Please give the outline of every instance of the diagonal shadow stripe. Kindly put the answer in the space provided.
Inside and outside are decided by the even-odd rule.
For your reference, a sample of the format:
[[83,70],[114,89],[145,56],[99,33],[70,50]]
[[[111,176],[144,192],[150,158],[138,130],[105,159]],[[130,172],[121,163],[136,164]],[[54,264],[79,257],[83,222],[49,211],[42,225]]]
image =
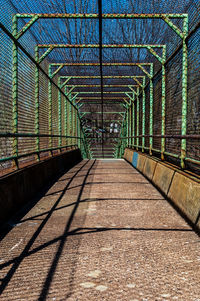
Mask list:
[[[57,206],[60,202],[66,191],[69,186],[78,173],[84,168],[89,161],[89,159],[85,164],[81,166],[77,172],[75,172],[75,173],[67,184],[65,188],[62,193],[52,207],[48,214],[42,222],[25,247],[24,249],[18,258],[13,264],[13,265],[9,271],[8,272],[4,279],[2,279],[2,282],[0,286],[0,294],[2,293],[10,281],[13,276],[25,257],[26,257],[30,249],[38,236],[42,230],[53,213]],[[4,267],[4,265],[0,265],[0,269]]]
[[88,179],[89,174],[95,163],[95,160],[89,168],[87,174],[86,174],[82,185],[79,193],[77,199],[76,203],[72,211],[65,228],[62,239],[61,239],[56,253],[52,262],[52,264],[48,272],[45,283],[44,282],[43,288],[41,292],[40,297],[39,296],[38,301],[46,300],[51,283],[55,272],[61,255],[65,244],[67,240],[67,235],[75,214],[77,210],[80,203],[81,197],[86,183],[87,177]]

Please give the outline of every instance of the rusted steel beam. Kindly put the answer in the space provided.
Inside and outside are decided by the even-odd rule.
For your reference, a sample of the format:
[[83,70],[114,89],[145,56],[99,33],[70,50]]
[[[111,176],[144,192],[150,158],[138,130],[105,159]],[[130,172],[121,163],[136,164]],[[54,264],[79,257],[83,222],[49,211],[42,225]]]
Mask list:
[[[21,18],[30,18],[36,16],[40,18],[59,18],[80,19],[97,19],[99,18],[99,14],[85,13],[84,15],[83,13],[79,14],[59,13],[43,13],[39,14],[35,13],[22,13],[24,14],[18,13],[17,12],[16,17]],[[171,18],[184,18],[188,15],[186,14],[182,14],[178,13],[172,14],[162,14],[157,13],[153,14],[102,14],[102,18],[105,19],[149,19],[147,18],[154,19],[162,19],[166,17]]]
[[[61,79],[69,78],[71,79],[76,78],[74,79],[78,78],[87,79],[85,78],[91,79],[91,78],[93,79],[100,78],[100,76],[82,75],[84,76],[69,75],[71,76],[61,76]],[[104,78],[120,78],[118,79],[123,78],[142,78],[145,76],[141,76],[125,75],[111,75],[107,76],[104,76]]]
[[[80,88],[85,87],[90,87],[88,88],[96,87],[100,87],[100,85],[91,85],[93,84],[89,85],[91,84],[85,85],[81,85],[77,84],[75,85],[65,85],[65,87],[72,87],[76,88],[79,87],[77,88],[82,87]],[[137,85],[104,85],[105,88],[115,87],[126,88],[130,86],[135,87],[139,86]],[[73,93],[75,93],[74,91]]]
[[[145,66],[149,66],[154,63],[134,63],[130,62],[130,63],[117,62],[114,62],[110,63],[102,63],[103,66],[140,66],[138,65]],[[62,65],[63,67],[66,66],[99,66],[99,63],[90,63],[85,62],[83,63],[69,62],[67,63],[52,63],[49,65],[54,66],[58,66]]]
[[[38,44],[38,47],[41,48],[47,48],[53,50],[51,49],[58,48],[99,48],[99,44]],[[147,44],[149,45],[141,44],[102,44],[102,48],[150,48],[160,48],[164,45],[156,44]]]

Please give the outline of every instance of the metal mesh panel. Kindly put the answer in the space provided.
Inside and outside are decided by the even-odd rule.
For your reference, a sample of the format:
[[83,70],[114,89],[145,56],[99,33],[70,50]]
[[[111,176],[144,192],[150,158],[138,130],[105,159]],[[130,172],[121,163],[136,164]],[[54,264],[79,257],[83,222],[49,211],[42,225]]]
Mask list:
[[[166,134],[171,135],[181,135],[182,113],[182,63],[181,65],[182,59],[182,50],[177,53],[177,55],[166,65]],[[176,154],[180,154],[180,140],[175,139],[171,138],[166,140],[166,151]]]
[[[188,91],[187,124],[187,134],[189,135],[200,134],[200,121],[199,123],[200,115],[200,78],[199,74],[200,66],[200,59],[199,61],[200,53],[200,47],[199,49],[200,41],[200,27],[196,32],[188,41]],[[187,141],[187,157],[189,157],[198,160],[200,159],[200,144],[199,140],[192,139]]]
[[[9,38],[5,35],[0,28],[0,44],[1,42],[0,53],[1,60],[0,69],[0,132],[4,133],[12,131],[12,59],[10,55],[12,48],[12,44]],[[0,137],[0,158],[8,157],[12,155],[12,138]],[[1,162],[0,167],[0,172],[5,168],[10,166],[9,162]]]
[[[142,125],[143,127],[142,123],[143,119],[142,104],[142,96],[140,93],[139,102],[139,135],[142,135]],[[142,137],[140,137],[139,140],[139,146],[142,146]]]
[[[52,127],[52,135],[58,135],[60,134],[58,130],[58,117],[59,119],[58,112],[58,91],[54,85],[52,85],[52,121],[51,119]],[[53,139],[52,146],[54,147],[58,146],[58,138],[56,137],[54,138]]]
[[[22,51],[19,51],[18,54],[19,61],[18,62],[18,133],[35,133],[35,123],[34,125],[35,113],[34,85],[34,64],[26,57]],[[20,137],[18,140],[18,148],[19,154],[25,154],[33,152],[35,149],[35,145],[36,139],[32,137],[29,138],[25,137]],[[26,161],[29,159],[25,158],[20,161]]]
[[[160,72],[153,81],[154,87],[154,92],[153,111],[153,135],[161,135],[161,126],[162,118],[161,114],[162,110],[162,78]],[[161,139],[156,137],[154,137],[153,140],[153,148],[159,150],[161,149]]]
[[[43,134],[49,134],[49,111],[48,92],[48,80],[45,75],[41,72],[39,72],[39,125],[40,133]],[[40,149],[48,149],[49,147],[49,138],[47,137],[40,137]]]
[[[149,84],[145,90],[146,97],[145,100],[145,135],[149,135],[149,131],[150,119],[150,86]],[[145,137],[145,147],[149,147],[149,137]]]
[[[67,104],[63,94],[59,95],[57,84],[60,76],[75,76],[69,82],[69,88],[73,85],[93,84],[99,87],[76,87],[69,97],[71,98],[79,92],[76,101],[80,100],[79,104],[83,104],[79,110],[81,115],[88,111],[84,118],[98,121],[87,128],[93,133],[100,131],[105,131],[105,149],[110,146],[109,121],[114,120],[121,122],[123,114],[116,114],[117,111],[125,112],[123,105],[126,90],[125,86],[137,84],[133,79],[122,76],[133,75],[141,76],[145,75],[140,68],[130,65],[134,63],[154,63],[154,73],[159,72],[154,78],[153,135],[161,135],[162,123],[162,91],[161,64],[152,52],[146,48],[131,47],[135,44],[142,45],[147,44],[166,45],[166,56],[168,60],[175,50],[182,42],[182,38],[162,19],[115,19],[111,18],[102,20],[103,30],[103,44],[116,44],[120,47],[102,49],[102,63],[127,63],[127,66],[103,66],[103,85],[111,85],[104,88],[103,107],[101,104],[101,78],[81,78],[77,76],[100,76],[100,69],[98,64],[94,66],[64,66],[53,78],[55,85],[51,83],[51,100],[49,96],[49,79],[40,69],[39,74],[39,131],[37,127],[37,98],[36,94],[37,86],[35,71],[36,65],[25,55],[24,51],[19,50],[18,75],[18,129],[14,128],[13,117],[16,109],[12,100],[12,41],[3,32],[0,37],[3,46],[0,52],[2,59],[1,70],[0,101],[1,111],[0,132],[17,132],[59,135],[77,135],[75,116],[71,105]],[[95,48],[68,48],[62,47],[54,49],[48,53],[40,65],[47,74],[49,69],[49,63],[99,63],[99,22],[98,15],[96,19],[39,18],[18,40],[31,57],[35,58],[35,46],[39,44],[39,58],[48,50],[51,50],[48,45],[42,48],[40,44],[96,44]],[[25,2],[14,0],[7,0],[2,5],[1,23],[11,32],[12,15],[18,13],[98,13],[98,4],[96,0],[70,0],[67,6],[63,0],[34,1],[29,0]],[[199,1],[192,1],[172,0],[167,2],[130,0],[118,1],[113,0],[109,1],[103,0],[103,13],[182,13],[189,13],[189,31],[193,29],[200,20],[199,11],[200,6]],[[184,102],[182,87],[183,72],[182,67],[182,49],[170,59],[166,65],[166,123],[165,130],[167,135],[181,135],[183,131],[182,120],[182,106]],[[199,134],[199,75],[199,28],[188,40],[188,94],[187,117],[187,135]],[[16,153],[16,146],[14,142],[18,141],[18,154],[30,153],[38,149],[38,139],[34,137],[21,137],[17,138],[0,138],[1,146],[1,157],[11,156]],[[39,149],[55,148],[64,145],[78,142],[73,138],[67,138],[57,137],[39,137]],[[199,140],[187,138],[186,157],[199,160]],[[181,139],[166,138],[165,150],[175,155],[181,155]],[[145,90],[145,134],[149,135],[150,103],[150,94],[149,86]],[[140,94],[139,105],[139,135],[143,135],[142,97]],[[30,17],[18,18],[18,31],[28,24]],[[172,23],[183,32],[183,18],[172,18]],[[153,145],[155,149],[161,150],[161,137],[153,137]],[[135,134],[137,134],[137,118],[136,113],[137,101],[135,101]],[[157,55],[162,56],[163,47],[154,48]],[[149,137],[145,137],[145,146],[149,147]],[[105,78],[110,75],[119,77],[117,78]],[[139,144],[142,145],[143,139],[139,138]],[[104,114],[96,114],[101,112],[103,108]],[[121,48],[120,44],[126,44]],[[150,80],[146,77],[146,83]],[[65,86],[61,91],[65,92]],[[53,68],[54,72],[58,66]]]
[[[66,117],[66,100],[64,96],[62,94],[61,97],[61,134],[62,136],[66,136],[67,132],[66,134],[66,125],[65,123],[67,122]],[[67,141],[66,138],[63,137],[61,140],[62,145],[67,145]]]
[[[138,100],[136,99],[134,103],[135,105],[134,116],[134,120],[135,132],[135,136],[136,136],[138,131],[137,122],[137,106]],[[134,142],[135,140],[135,145],[137,145],[137,140],[135,137]]]

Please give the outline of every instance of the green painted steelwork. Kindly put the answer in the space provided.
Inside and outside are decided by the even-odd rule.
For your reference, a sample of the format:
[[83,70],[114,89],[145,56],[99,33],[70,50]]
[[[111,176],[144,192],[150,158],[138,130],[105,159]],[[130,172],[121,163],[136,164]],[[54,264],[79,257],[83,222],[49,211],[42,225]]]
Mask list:
[[[35,155],[39,156],[40,154],[36,151],[28,153],[20,154],[17,156],[13,156],[2,158],[0,158],[0,162],[5,162],[11,160],[15,160],[15,161],[19,159],[28,157],[29,156]],[[77,145],[65,145],[61,147],[48,148],[44,149],[40,149],[39,153],[46,152],[51,152],[52,157],[53,156],[52,151],[58,150],[71,147],[77,147]]]
[[[74,92],[71,94],[75,93],[82,94],[99,94],[102,92],[98,91],[76,91],[78,92]],[[108,91],[103,91],[104,94],[123,94],[125,93],[130,91],[110,91],[106,92]]]
[[[88,77],[88,75],[84,76],[85,75],[81,76],[71,75],[69,76],[60,76],[61,79],[66,79],[66,81],[62,83],[62,87],[66,85],[67,81],[68,83],[70,79],[98,79],[101,77],[99,76],[93,76],[89,75]],[[114,78],[117,79],[115,78],[121,79],[119,78],[132,79],[139,79],[139,78],[143,79],[144,76],[125,75],[107,75],[109,76],[104,76],[105,79],[110,79]],[[77,86],[79,85],[74,85]],[[140,84],[142,84],[141,82]],[[70,86],[72,86],[71,84]]]
[[[152,136],[153,134],[153,98],[154,100],[153,95],[153,79],[152,81],[153,75],[153,64],[150,69],[150,76],[151,74],[150,83],[150,101],[149,122],[149,135]],[[153,139],[151,136],[149,139],[149,152],[151,156],[152,154],[153,143]]]
[[[68,115],[68,122],[69,136],[72,136],[72,107],[70,103],[68,103],[68,109],[67,107]],[[69,97],[70,101],[72,99],[70,99],[71,97],[70,93],[68,97]],[[72,143],[71,139],[70,142],[71,143]]]
[[[97,63],[90,63],[86,62],[82,63],[70,62],[66,62],[68,63],[52,63],[49,65],[56,67],[58,67],[58,71],[57,70],[54,72],[58,73],[57,72],[61,70],[59,69],[65,66],[99,66],[100,64],[96,62]],[[153,63],[135,63],[129,62],[131,63],[117,62],[111,62],[113,63],[105,62],[107,63],[102,63],[103,66],[140,66],[138,65],[145,66],[149,66]]]
[[[188,14],[181,13],[171,14],[165,14],[155,13],[153,14],[102,14],[102,18],[105,19],[162,19],[167,22],[165,18],[171,19],[178,18],[182,19],[187,18]],[[57,19],[55,18],[65,19],[98,19],[100,15],[96,14],[88,13],[82,14],[84,13],[77,14],[61,13],[63,14],[57,13],[47,13],[41,14],[25,13],[21,14],[19,13],[15,15],[17,16],[15,17],[22,18],[32,18],[36,17],[46,19],[50,18]],[[29,25],[29,29],[30,27],[32,25]]]
[[[39,126],[40,128],[39,121],[39,108],[40,110],[39,101],[39,70],[37,66],[35,66],[35,132],[38,136],[39,134]],[[36,137],[36,150],[38,153],[39,155],[40,145],[40,141],[39,137]],[[37,63],[39,59],[39,52],[38,47],[35,47],[35,59]]]
[[[27,154],[19,155],[18,144],[18,132],[18,46],[35,65],[35,118],[34,122],[35,146],[35,152],[31,152],[26,155],[30,156],[36,154],[39,160],[40,158],[40,152],[44,151],[44,149],[40,149],[40,141],[39,137],[41,137],[39,129],[40,129],[39,122],[39,115],[40,111],[39,102],[39,73],[40,69],[48,78],[48,75],[45,72],[39,65],[47,54],[47,52],[44,57],[39,57],[39,50],[36,45],[35,52],[35,60],[26,52],[17,40],[22,36],[25,32],[38,18],[37,17],[33,17],[26,29],[25,27],[19,32],[17,32],[18,28],[17,16],[14,14],[12,22],[12,36],[10,33],[9,36],[13,42],[13,49],[12,47],[13,58],[12,77],[13,81],[12,90],[12,108],[13,130],[13,143],[12,156],[5,158],[1,158],[1,162],[6,161],[9,157],[9,160],[14,160],[17,168],[18,168],[18,159],[22,158]],[[52,132],[52,124],[50,121],[52,119],[51,112],[51,108],[49,111],[49,123],[50,126],[49,133]],[[56,73],[50,75],[49,80],[51,84],[54,84],[58,88],[55,83],[51,79]],[[51,140],[53,136],[52,134],[48,136],[51,146]],[[49,147],[51,148],[45,149],[46,150],[54,150],[59,148],[55,148]],[[7,33],[6,28],[5,31]],[[50,101],[50,95],[49,98]]]
[[[137,122],[137,135],[138,137],[139,135],[139,86],[137,89],[137,98],[136,96],[137,100],[136,108]],[[137,151],[138,149],[139,143],[139,139],[137,136],[136,142],[137,140]]]
[[[134,137],[135,135],[135,101],[134,103],[135,98],[135,94],[133,94],[133,99],[132,106],[133,106],[132,113],[132,125],[133,131],[132,132]],[[132,145],[136,144],[135,143],[135,138],[132,138],[131,146]]]
[[[142,94],[142,135],[145,135],[145,131],[146,119],[145,108],[146,110],[146,100],[144,88],[145,86],[145,78],[143,79]],[[142,152],[144,152],[145,142],[145,137],[143,137],[142,140]]]
[[[67,110],[67,99],[68,98],[64,97],[64,121],[65,119],[64,126],[64,132],[66,136],[67,134],[67,125],[68,121]],[[80,136],[80,132],[78,136],[79,138]],[[66,144],[67,142],[67,137],[66,139]]]
[[[151,72],[148,72],[144,67],[148,66],[151,69],[153,65],[153,63],[121,63],[118,62],[114,63],[102,63],[103,66],[135,66],[140,68],[145,74],[146,75],[150,78],[152,78],[152,76]],[[57,75],[59,71],[61,71],[64,66],[99,66],[99,63],[53,63],[49,64],[50,68],[55,67],[57,67],[53,74]],[[113,86],[111,85],[103,85],[103,87],[109,86]],[[80,86],[86,86],[84,85],[78,85],[78,88]],[[96,86],[102,86],[100,85],[93,85]],[[77,88],[77,85],[75,85],[76,86]]]
[[[182,39],[183,43],[182,75],[182,135],[185,136],[187,132],[187,47],[186,40],[188,32],[188,14],[103,14],[102,18],[107,19],[149,19],[159,18],[166,22],[175,33]],[[13,35],[16,39],[20,39],[25,32],[40,18],[98,18],[98,14],[18,14],[13,17]],[[12,93],[13,97],[13,133],[18,133],[18,48],[16,42],[13,45],[13,89]],[[146,47],[158,60],[162,65],[162,117],[161,134],[165,136],[165,64],[166,60],[163,56],[166,48],[163,53],[161,58],[156,51],[156,47],[161,45],[137,45],[139,49]],[[150,78],[150,120],[149,133],[150,137],[149,146],[149,152],[152,153],[153,147],[153,84],[152,80],[153,74],[153,69],[149,73],[141,63],[139,68]],[[36,85],[35,86],[35,134],[39,134],[39,68],[36,67],[35,72]],[[182,137],[181,144],[181,165],[184,169],[184,160],[188,159],[186,156],[186,139]],[[51,137],[52,135],[52,92],[49,84],[49,102],[50,106],[49,119],[49,130],[51,130]],[[30,18],[30,20],[18,33],[17,29],[17,18]],[[47,48],[46,52],[40,57],[36,55],[36,60],[39,64],[54,48],[54,45]],[[142,120],[142,134],[145,135],[145,101],[143,97],[142,105],[143,109]],[[18,137],[16,136],[13,140],[13,152],[14,156],[18,157]],[[179,18],[183,19],[183,30],[179,29],[173,22],[173,18]],[[122,48],[133,47],[134,45],[123,44],[125,45],[103,45],[104,48]],[[164,159],[164,154],[166,154],[165,147],[165,137],[161,137],[161,158]],[[68,45],[68,47],[89,47],[99,47],[99,45],[84,45]],[[58,66],[57,70],[53,73],[49,73],[52,79],[61,70],[61,66]],[[39,143],[39,135],[36,139],[36,151],[39,151],[40,146]],[[142,150],[147,149],[144,144],[144,137],[142,137]],[[141,86],[142,84],[142,93],[144,93],[144,86],[140,81],[136,82]],[[61,125],[59,121],[59,135]],[[39,47],[45,47],[45,45],[39,45]],[[130,105],[135,105],[130,102]],[[138,142],[137,145],[139,147]]]
[[[188,63],[188,53],[186,40],[188,33],[188,15],[183,21],[183,40],[182,38],[183,48],[182,67],[182,128],[181,133],[182,135],[186,135],[187,131],[187,83]],[[186,155],[186,139],[182,139],[181,144],[181,167],[184,168],[185,168],[184,159],[185,161]]]
[[[49,110],[49,133],[50,137],[52,134],[52,84],[49,80],[48,85],[48,94]],[[52,148],[52,137],[51,137],[49,139],[49,148]],[[51,71],[49,67],[49,75],[51,78]]]
[[[61,94],[59,90],[58,93],[58,130],[60,137],[62,134],[62,103]],[[58,141],[59,146],[62,145],[62,139],[63,138],[59,137],[59,143]],[[60,82],[58,79],[58,84],[60,88]]]
[[[128,124],[129,130],[129,136],[132,135],[132,108],[133,104],[131,101],[131,104],[129,108],[129,126]],[[131,146],[131,138],[129,138],[128,145]]]
[[[90,88],[95,87],[99,87],[102,85],[72,85],[74,86],[70,85],[65,85],[65,87],[69,87],[78,88],[76,87],[81,88],[87,88],[85,87]],[[118,87],[122,88],[122,87],[126,88],[130,86],[131,87],[136,87],[139,85],[103,85],[104,88],[107,88],[116,87],[114,88]],[[75,93],[77,92],[72,92]]]
[[[111,111],[113,112],[105,112],[105,114],[126,114],[125,110],[124,112],[119,112],[115,111],[117,112]],[[92,114],[90,113],[97,114],[101,114],[101,112],[94,111],[96,112],[81,112],[81,114]]]
[[[13,85],[12,88],[12,107],[13,127],[13,133],[18,133],[18,48],[15,42],[13,42],[13,49],[12,47],[13,57],[12,76]],[[16,159],[15,161],[17,168],[18,166],[18,159],[17,161],[18,155],[18,139],[19,138],[15,137],[13,139],[13,144],[12,157]],[[12,25],[12,33],[15,38],[16,38],[17,34],[17,19],[16,15],[13,16]]]

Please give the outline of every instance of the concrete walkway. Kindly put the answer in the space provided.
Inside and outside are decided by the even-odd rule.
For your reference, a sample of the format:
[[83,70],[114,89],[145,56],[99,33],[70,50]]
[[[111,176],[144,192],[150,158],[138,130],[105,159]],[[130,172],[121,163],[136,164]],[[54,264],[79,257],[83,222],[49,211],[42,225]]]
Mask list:
[[29,212],[19,221],[13,225],[13,229],[2,239],[0,246],[0,278],[1,300],[9,301],[14,300],[46,300],[95,301],[107,300],[120,301],[130,300],[152,301],[157,300],[200,301],[200,239],[154,187],[140,174],[126,162],[122,160],[105,160],[89,161],[85,160],[66,173],[46,192]]

